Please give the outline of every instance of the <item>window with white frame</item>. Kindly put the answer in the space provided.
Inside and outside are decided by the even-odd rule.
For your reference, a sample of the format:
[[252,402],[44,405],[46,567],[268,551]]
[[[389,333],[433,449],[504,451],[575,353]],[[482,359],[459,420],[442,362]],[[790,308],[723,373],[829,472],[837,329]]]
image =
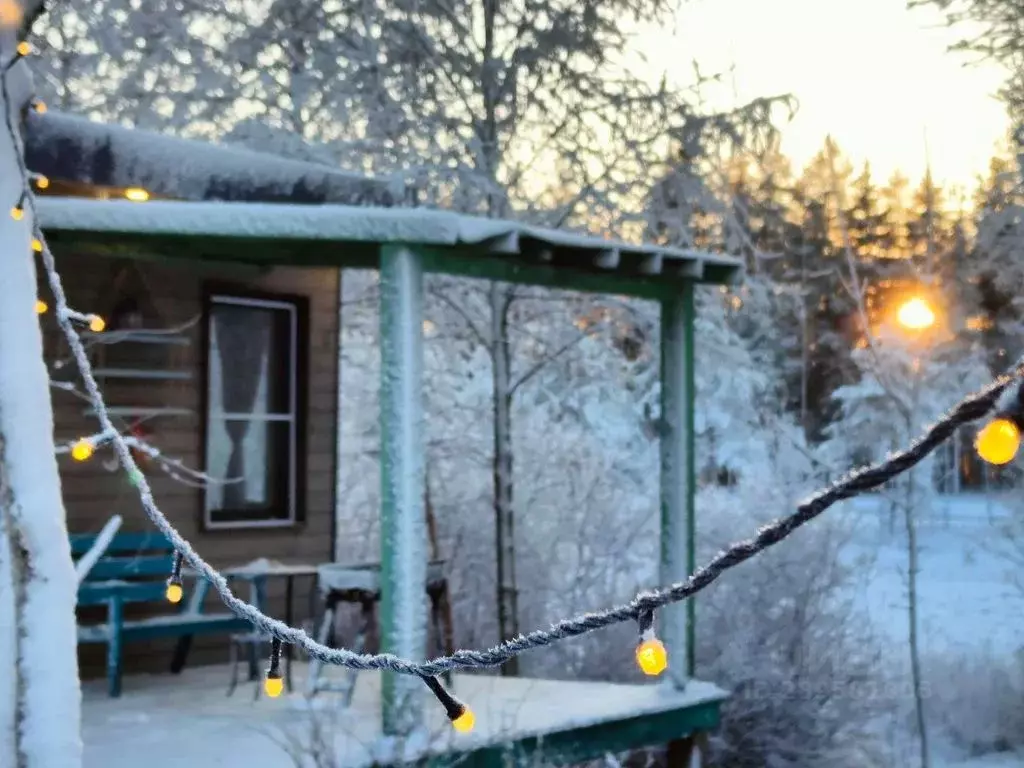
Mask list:
[[293,524],[302,518],[299,494],[301,464],[299,396],[299,366],[303,308],[297,301],[268,297],[250,297],[216,293],[209,295],[205,305],[206,349],[205,471],[211,477],[204,489],[204,526],[211,528],[269,527]]

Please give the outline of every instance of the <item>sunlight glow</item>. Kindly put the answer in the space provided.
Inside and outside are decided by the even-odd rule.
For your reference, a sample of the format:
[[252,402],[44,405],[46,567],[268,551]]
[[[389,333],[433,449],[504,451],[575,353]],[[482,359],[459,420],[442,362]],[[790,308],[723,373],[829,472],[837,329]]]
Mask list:
[[936,317],[934,312],[925,299],[916,297],[905,301],[899,308],[897,314],[897,319],[900,325],[910,330],[924,330],[934,325]]
[[905,2],[878,0],[842,3],[817,0],[778,0],[769,4],[744,0],[701,0],[681,4],[676,27],[644,29],[636,46],[648,54],[647,61],[636,63],[637,71],[649,70],[655,83],[666,69],[670,81],[692,84],[695,60],[704,74],[725,73],[720,83],[701,89],[705,108],[725,108],[762,96],[789,93],[797,98],[800,107],[793,122],[782,123],[782,148],[798,170],[820,150],[826,134],[832,134],[843,153],[857,166],[869,159],[874,180],[884,184],[898,168],[915,183],[930,163],[935,181],[974,188],[975,174],[987,174],[988,161],[1010,127],[1005,108],[995,96],[1006,74],[997,65],[985,60],[966,67],[967,57],[947,50],[965,30],[947,28],[940,13],[930,8],[908,9]]

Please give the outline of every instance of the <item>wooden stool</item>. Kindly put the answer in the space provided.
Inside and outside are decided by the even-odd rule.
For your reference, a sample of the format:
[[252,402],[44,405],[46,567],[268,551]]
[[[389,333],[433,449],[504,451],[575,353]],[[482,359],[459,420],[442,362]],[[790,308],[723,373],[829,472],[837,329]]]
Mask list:
[[[367,636],[377,630],[376,604],[380,597],[380,564],[373,563],[351,566],[336,564],[323,564],[318,570],[318,586],[325,603],[325,611],[315,639],[322,645],[334,646],[335,641],[335,620],[337,608],[341,603],[358,603],[361,607],[361,622],[351,650],[360,653],[366,652]],[[443,561],[428,562],[426,588],[431,606],[431,623],[434,629],[436,646],[439,655],[449,655],[455,651],[447,582],[443,572]],[[322,690],[342,693],[343,706],[347,707],[351,702],[356,680],[356,670],[347,669],[344,683],[334,684],[320,679],[322,663],[315,659],[310,659],[307,695],[311,697]],[[450,673],[443,675],[450,686]]]

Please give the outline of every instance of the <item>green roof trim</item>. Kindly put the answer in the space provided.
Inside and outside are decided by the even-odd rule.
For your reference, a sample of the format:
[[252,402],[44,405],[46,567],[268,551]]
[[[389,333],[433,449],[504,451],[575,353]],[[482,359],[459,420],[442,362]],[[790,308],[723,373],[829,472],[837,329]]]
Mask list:
[[271,266],[318,266],[377,268],[380,246],[406,244],[424,254],[427,271],[551,287],[658,299],[674,294],[682,284],[693,282],[723,284],[734,281],[743,268],[738,260],[717,255],[650,244],[625,243],[503,220],[488,219],[433,209],[225,202],[152,201],[144,203],[76,198],[43,197],[37,199],[41,227],[53,244],[122,257],[238,262]]

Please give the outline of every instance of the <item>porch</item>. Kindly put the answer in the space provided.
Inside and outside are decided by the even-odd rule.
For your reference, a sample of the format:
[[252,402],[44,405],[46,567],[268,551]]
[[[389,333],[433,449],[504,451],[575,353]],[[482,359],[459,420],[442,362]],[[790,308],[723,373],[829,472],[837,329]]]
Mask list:
[[[109,188],[74,197],[75,189],[39,199],[40,223],[63,268],[92,272],[88,264],[130,262],[132,271],[147,276],[186,275],[172,295],[173,280],[151,280],[154,306],[165,296],[167,311],[152,313],[158,326],[174,327],[178,311],[199,318],[191,354],[181,358],[194,384],[177,387],[185,401],[180,445],[170,446],[171,426],[161,426],[156,442],[189,458],[221,484],[249,476],[235,467],[240,439],[221,422],[256,421],[289,425],[280,453],[264,449],[254,486],[269,488],[255,503],[228,504],[216,484],[188,493],[179,510],[169,509],[172,489],[153,487],[171,522],[216,568],[256,557],[329,563],[339,505],[336,500],[339,282],[346,269],[376,269],[380,276],[381,433],[380,566],[380,649],[410,659],[426,658],[427,517],[423,411],[424,274],[431,273],[652,300],[661,305],[661,547],[658,583],[682,580],[694,569],[694,285],[728,283],[740,265],[724,257],[645,244],[627,243],[435,210],[356,207],[340,200],[321,205],[196,201],[209,195],[149,187],[150,191],[193,200],[117,201]],[[426,705],[423,682],[411,676],[361,674],[353,705],[339,714],[328,693],[314,699],[333,719],[329,731],[345,766],[393,763],[395,755],[377,752],[374,744],[405,742],[414,757],[453,750],[479,764],[499,764],[499,744],[530,753],[543,738],[544,749],[572,752],[563,761],[649,745],[674,743],[717,726],[722,691],[693,679],[693,601],[660,609],[657,628],[673,661],[663,685],[637,686],[465,676],[455,678],[454,692],[477,710],[477,732],[453,734],[441,708]],[[87,684],[85,731],[88,765],[236,764],[248,753],[261,765],[295,765],[266,731],[311,724],[301,693],[255,703],[244,689],[227,698],[230,669],[192,666],[180,677],[126,678],[121,700],[107,700],[101,685]],[[266,403],[255,410],[255,368],[226,354],[239,346],[220,331],[256,327],[255,313],[272,331],[250,357],[283,376],[280,385],[264,386]],[[122,302],[104,309],[95,300],[108,294],[109,280],[71,301],[111,316],[110,330],[135,327]],[[132,489],[105,489],[98,509],[82,507],[80,533],[97,529],[110,513],[110,498],[124,496],[136,504]],[[130,384],[124,401],[145,395],[168,403],[163,388]],[[126,170],[103,183],[127,187],[151,182]],[[97,365],[120,373],[142,370],[134,360]],[[83,468],[70,469],[83,474],[83,494],[99,491]],[[201,743],[202,759],[191,759],[179,751]],[[293,679],[293,691],[304,691],[305,668]],[[126,299],[146,294],[143,284]],[[108,381],[105,396],[118,394]]]
[[[716,728],[725,693],[710,683],[690,681],[683,691],[666,684],[631,685],[456,674],[452,685],[457,695],[475,703],[478,727],[470,734],[455,734],[440,707],[427,707],[422,726],[400,747],[394,739],[382,737],[380,675],[375,672],[359,673],[351,706],[342,709],[337,694],[322,693],[310,700],[303,695],[307,664],[295,663],[295,693],[276,699],[254,698],[254,683],[241,684],[232,696],[226,696],[231,672],[228,665],[186,669],[180,676],[144,675],[126,677],[122,698],[110,699],[101,680],[84,683],[83,728],[86,768],[159,768],[188,765],[217,766],[258,765],[262,768],[292,768],[298,765],[320,768],[361,768],[444,755],[444,764],[499,766],[504,752],[525,758],[534,755],[552,763],[568,763],[646,746],[679,743],[691,734]],[[336,761],[315,763],[311,751],[318,743],[335,747]],[[306,762],[298,763],[288,753],[289,747],[305,754]]]

